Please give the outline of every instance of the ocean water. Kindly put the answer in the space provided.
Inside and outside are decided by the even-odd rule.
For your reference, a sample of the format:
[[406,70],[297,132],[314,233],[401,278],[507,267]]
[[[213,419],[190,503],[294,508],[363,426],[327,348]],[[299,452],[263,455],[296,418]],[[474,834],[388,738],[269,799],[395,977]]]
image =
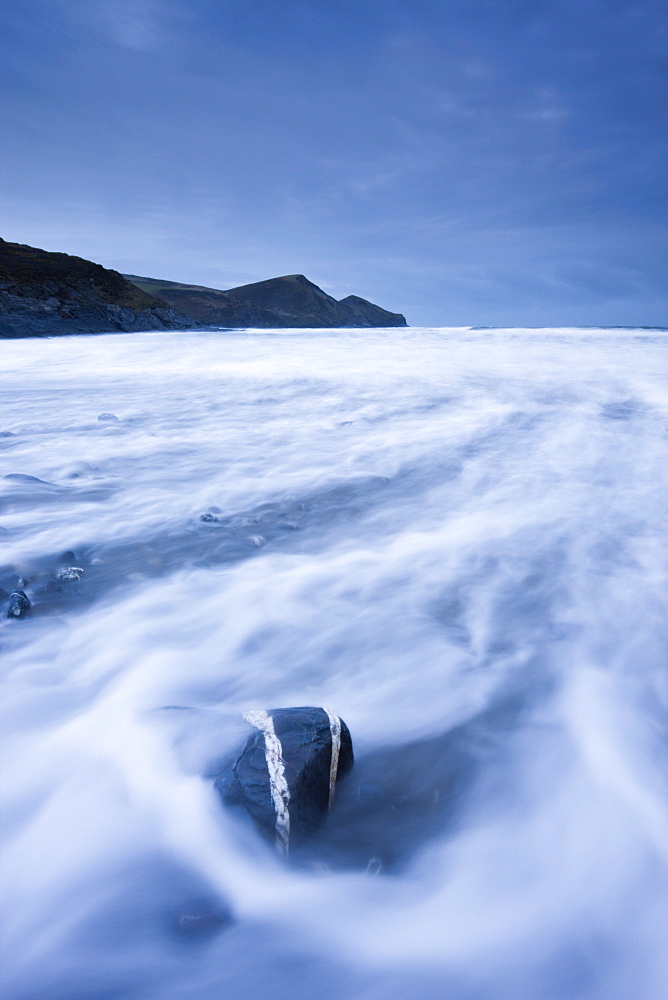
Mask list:
[[[23,586],[34,606],[29,618],[0,620],[3,751],[3,996],[9,1000],[265,1000],[400,1000],[660,1000],[668,995],[668,678],[668,332],[644,330],[413,330],[160,333],[16,341],[0,344],[3,376],[0,587]],[[219,802],[212,779],[246,739],[244,711],[290,705],[324,705],[344,718],[352,732],[357,760],[320,835],[286,862],[261,839],[247,818]],[[84,571],[60,581],[57,572],[73,565]]]

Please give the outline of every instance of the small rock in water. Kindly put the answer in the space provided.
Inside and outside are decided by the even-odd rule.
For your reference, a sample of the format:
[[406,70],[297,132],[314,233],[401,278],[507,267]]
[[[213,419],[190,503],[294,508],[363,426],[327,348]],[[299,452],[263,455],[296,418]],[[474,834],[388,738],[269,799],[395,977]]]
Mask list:
[[350,733],[345,723],[326,709],[314,707],[299,707],[250,712],[244,717],[255,728],[230,774],[223,772],[216,777],[216,786],[224,801],[242,804],[259,827],[274,843],[279,852],[287,855],[289,846],[308,838],[324,822],[332,802],[337,782],[346,775],[353,765],[353,749]]
[[64,582],[71,582],[80,580],[84,574],[84,569],[76,566],[69,566],[60,570],[57,575],[57,580]]
[[213,522],[217,521],[217,517],[213,513],[209,512],[201,513],[199,520],[203,522]]
[[28,614],[32,607],[32,605],[26,594],[21,590],[15,590],[9,596],[9,605],[7,615],[8,618],[23,618]]
[[106,413],[99,414],[97,418],[98,422],[116,423],[120,423],[118,418],[115,414],[104,412]]

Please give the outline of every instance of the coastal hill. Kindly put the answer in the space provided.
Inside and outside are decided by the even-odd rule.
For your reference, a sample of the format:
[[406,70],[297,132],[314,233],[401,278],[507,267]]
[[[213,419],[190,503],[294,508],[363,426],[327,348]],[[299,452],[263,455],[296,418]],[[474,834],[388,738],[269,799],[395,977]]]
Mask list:
[[153,329],[179,329],[193,327],[193,321],[164,302],[143,291],[116,272],[84,259],[66,254],[50,252],[0,239],[0,337],[8,338],[121,331],[129,332]]
[[283,276],[223,290],[131,275],[124,275],[139,288],[191,316],[200,324],[208,326],[279,328],[395,327],[408,325],[403,315],[390,312],[358,296],[349,296],[339,302],[301,274]]
[[231,328],[255,327],[270,328],[394,327],[408,325],[402,315],[389,312],[357,296],[337,301],[302,275],[290,275],[223,290],[119,273],[79,257],[0,240],[0,339],[58,335],[170,329],[186,329],[201,326]]

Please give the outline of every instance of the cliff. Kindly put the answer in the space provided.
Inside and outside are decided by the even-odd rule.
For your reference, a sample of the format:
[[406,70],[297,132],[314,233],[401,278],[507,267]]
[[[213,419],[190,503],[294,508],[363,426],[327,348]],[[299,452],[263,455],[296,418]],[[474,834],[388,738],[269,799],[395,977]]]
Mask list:
[[141,289],[159,298],[173,307],[189,314],[200,324],[205,326],[279,328],[397,327],[407,325],[403,315],[390,312],[358,296],[350,296],[339,302],[304,276],[297,273],[223,290],[131,275],[124,275]]
[[117,272],[75,256],[50,252],[0,239],[0,337],[9,338],[70,334],[188,328],[194,325],[192,319],[140,289]]
[[403,315],[390,312],[354,294],[339,302],[301,274],[283,276],[224,290],[133,275],[124,275],[79,257],[0,240],[0,338],[7,338],[169,329],[185,329],[199,326],[233,328],[281,328],[398,327],[407,325]]

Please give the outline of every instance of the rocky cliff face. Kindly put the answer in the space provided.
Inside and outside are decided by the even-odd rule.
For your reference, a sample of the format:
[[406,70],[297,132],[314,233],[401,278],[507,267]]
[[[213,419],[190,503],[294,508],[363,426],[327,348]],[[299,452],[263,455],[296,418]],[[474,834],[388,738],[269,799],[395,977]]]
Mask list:
[[289,275],[223,290],[121,274],[79,257],[46,251],[0,239],[0,337],[5,338],[168,329],[185,329],[200,325],[212,327],[235,328],[245,327],[278,328],[397,327],[407,325],[404,316],[387,311],[357,296],[349,296],[339,302],[302,275]]
[[137,286],[175,308],[187,313],[203,325],[229,327],[291,328],[394,327],[407,325],[404,316],[387,311],[355,295],[338,301],[302,275],[288,275],[224,290],[220,290],[130,275],[125,276]]
[[117,272],[78,257],[50,252],[0,239],[0,337],[9,338],[85,333],[189,328],[195,325],[192,319],[160,300],[141,290]]

